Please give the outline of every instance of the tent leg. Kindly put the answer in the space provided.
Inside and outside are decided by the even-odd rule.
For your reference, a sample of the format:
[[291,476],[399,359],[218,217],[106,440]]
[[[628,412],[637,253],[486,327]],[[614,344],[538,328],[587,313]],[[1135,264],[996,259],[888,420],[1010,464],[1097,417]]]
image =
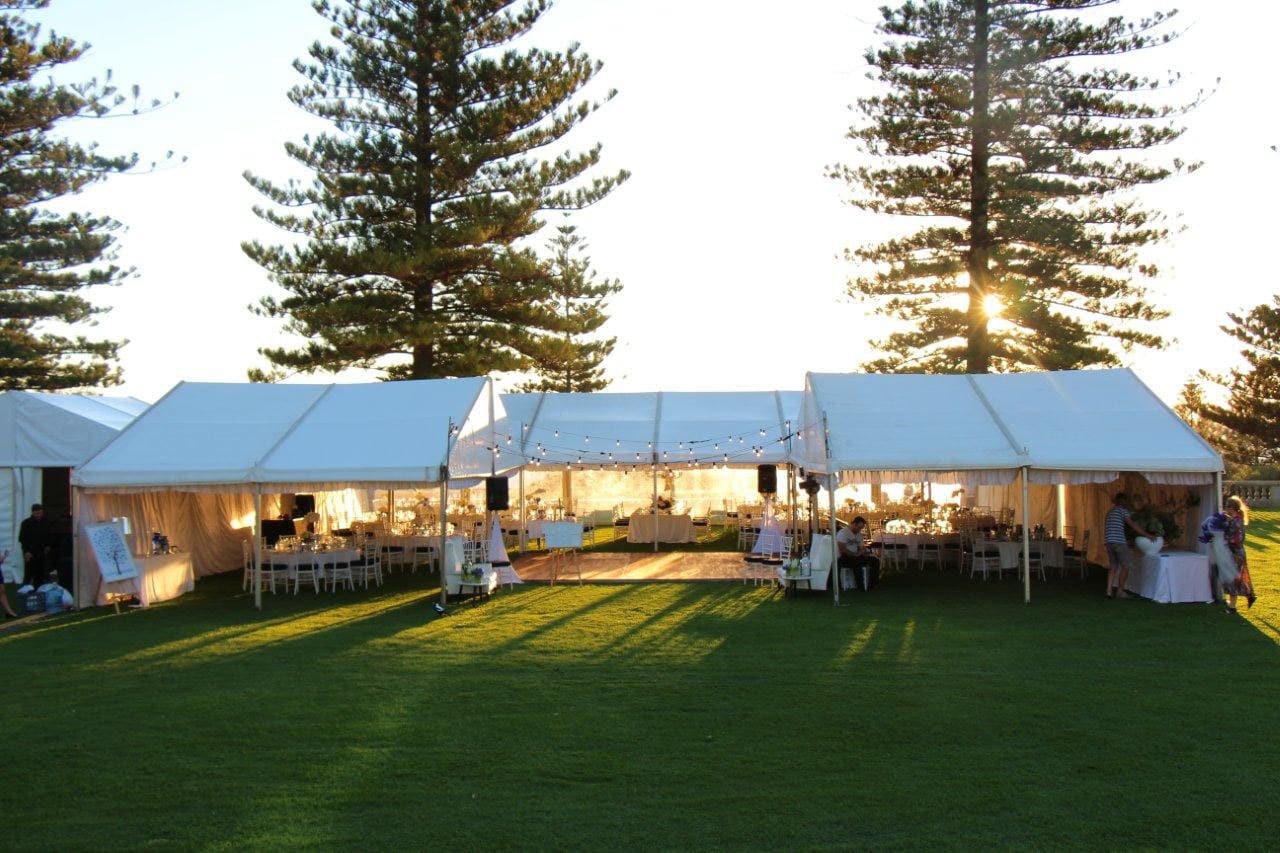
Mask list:
[[1030,553],[1029,502],[1029,468],[1024,467],[1021,472],[1022,511],[1023,519],[1022,527],[1023,551],[1024,601],[1029,604],[1031,596],[1030,585],[1030,565],[1029,561]]
[[651,512],[653,519],[653,550],[655,553],[659,550],[658,535],[657,511],[658,488],[657,483],[658,475],[656,461],[652,473],[652,501]]
[[1066,484],[1062,483],[1056,485],[1056,528],[1055,535],[1059,538],[1065,537],[1066,517],[1066,505],[1067,497]]
[[828,487],[830,532],[832,539],[832,563],[829,575],[831,581],[833,593],[833,602],[837,607],[840,603],[840,584],[838,547],[836,543],[837,527],[835,487],[838,480],[834,475],[829,475]]
[[527,541],[525,499],[524,467],[522,466],[519,471],[518,480],[519,502],[519,529],[518,533],[519,547],[522,554],[527,550]]
[[1223,477],[1222,472],[1215,472],[1214,479],[1215,492],[1213,500],[1214,513],[1221,513],[1223,510]]
[[255,519],[254,526],[254,564],[253,575],[254,607],[258,610],[262,610],[262,583],[261,578],[262,552],[262,494],[260,486],[255,489],[254,500]]
[[446,550],[447,540],[447,495],[448,483],[447,474],[442,474],[442,478],[440,490],[439,563],[440,593],[440,603],[443,605],[447,604],[447,584],[446,561],[447,554]]
[[[80,488],[73,486],[71,493],[71,518],[72,568],[74,596],[78,607],[83,607],[87,603],[83,597],[80,570],[81,564],[79,550],[79,541],[81,494]],[[0,577],[0,583],[3,583],[3,577]]]

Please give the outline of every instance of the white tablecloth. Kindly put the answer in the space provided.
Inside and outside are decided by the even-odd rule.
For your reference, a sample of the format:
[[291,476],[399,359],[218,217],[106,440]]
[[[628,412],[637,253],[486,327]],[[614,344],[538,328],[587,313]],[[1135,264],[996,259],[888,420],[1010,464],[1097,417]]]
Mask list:
[[277,565],[286,565],[295,570],[299,566],[338,562],[349,563],[361,559],[361,553],[353,548],[320,552],[302,551],[282,551],[268,550],[263,553],[263,562]]
[[[1000,553],[1001,569],[1020,569],[1022,561],[1023,542],[1019,541],[1001,541],[977,540],[976,547],[996,547]],[[1051,567],[1056,568],[1062,567],[1063,563],[1065,544],[1063,540],[1048,540],[1038,541],[1032,540],[1031,545],[1033,550],[1038,546],[1040,550],[1042,565],[1047,568]]]
[[696,541],[691,515],[669,515],[646,513],[636,513],[630,517],[628,528],[628,543],[651,543],[655,541],[655,529],[658,543],[688,543]]
[[141,605],[145,606],[174,599],[194,589],[194,577],[192,557],[186,553],[142,557],[133,557],[139,572],[139,577],[106,585],[99,593],[98,605],[107,605],[107,593],[117,594],[136,591]]
[[878,538],[885,544],[900,543],[905,543],[907,547],[907,555],[909,559],[919,559],[919,545],[923,543],[933,543],[941,545],[946,542],[960,542],[960,534],[898,534],[884,533]]
[[1126,582],[1126,590],[1159,603],[1189,603],[1193,602],[1210,603],[1213,599],[1208,556],[1191,552],[1167,552],[1143,557],[1135,548],[1133,566]]

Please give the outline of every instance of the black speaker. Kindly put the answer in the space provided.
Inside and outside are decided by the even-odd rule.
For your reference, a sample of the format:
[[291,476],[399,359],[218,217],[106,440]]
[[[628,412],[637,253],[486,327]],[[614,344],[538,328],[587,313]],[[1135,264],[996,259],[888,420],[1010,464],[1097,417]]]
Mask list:
[[486,507],[487,511],[500,511],[509,509],[509,480],[505,477],[490,477],[485,480]]
[[294,505],[291,514],[291,518],[301,518],[315,511],[316,502],[314,494],[296,494],[294,497]]
[[757,469],[758,493],[772,495],[777,493],[777,470],[775,465],[759,465]]

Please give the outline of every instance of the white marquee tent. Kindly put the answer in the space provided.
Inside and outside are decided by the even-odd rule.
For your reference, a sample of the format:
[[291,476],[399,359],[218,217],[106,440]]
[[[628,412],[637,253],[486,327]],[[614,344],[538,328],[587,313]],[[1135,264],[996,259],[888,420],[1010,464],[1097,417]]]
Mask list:
[[501,395],[508,418],[502,428],[520,444],[520,453],[537,467],[600,468],[698,463],[743,466],[789,462],[792,441],[787,440],[797,425],[802,393],[787,391],[752,392],[542,393]]
[[[1127,369],[989,375],[923,375],[807,374],[803,406],[805,440],[799,456],[806,468],[838,477],[841,483],[926,481],[974,486],[1008,485],[1020,478],[1024,518],[1030,518],[1029,488],[1033,484],[1056,486],[1061,496],[1069,485],[1088,492],[1063,509],[1094,528],[1105,503],[1096,487],[1118,481],[1164,487],[1192,487],[1208,502],[1220,493],[1221,457]],[[1029,599],[1029,576],[1023,571]]]
[[[129,495],[129,508],[145,517],[164,514],[176,541],[187,542],[204,574],[237,565],[244,525],[262,521],[262,495],[357,486],[386,488],[444,486],[446,479],[488,475],[495,469],[495,421],[504,415],[490,379],[478,378],[328,385],[180,383],[72,476],[76,492],[98,500],[88,514],[100,520],[127,513],[105,498]],[[96,591],[97,575],[80,548],[77,595],[86,602]]]
[[75,468],[104,447],[122,429],[147,408],[147,403],[134,398],[77,395],[15,390],[0,393],[0,467],[8,469],[8,481],[0,490],[0,518],[4,519],[0,534],[0,551],[8,550],[11,556],[4,566],[5,574],[16,581],[22,577],[23,567],[21,549],[17,547],[17,534],[21,521],[27,516],[30,505],[42,501],[42,468]]

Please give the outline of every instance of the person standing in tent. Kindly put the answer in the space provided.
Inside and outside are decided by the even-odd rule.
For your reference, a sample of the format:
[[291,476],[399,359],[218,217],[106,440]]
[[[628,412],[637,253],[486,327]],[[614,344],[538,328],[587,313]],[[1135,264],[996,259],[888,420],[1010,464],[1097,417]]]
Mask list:
[[1147,537],[1148,533],[1132,521],[1128,497],[1125,493],[1117,493],[1113,499],[1113,506],[1106,515],[1104,524],[1105,536],[1105,544],[1109,566],[1107,585],[1107,597],[1128,598],[1125,586],[1132,563],[1132,554],[1128,541],[1126,528],[1130,529],[1137,535]]
[[24,565],[24,585],[35,586],[43,582],[49,570],[48,563],[54,541],[51,526],[46,518],[42,504],[32,504],[30,516],[21,522],[18,539],[23,551]]

